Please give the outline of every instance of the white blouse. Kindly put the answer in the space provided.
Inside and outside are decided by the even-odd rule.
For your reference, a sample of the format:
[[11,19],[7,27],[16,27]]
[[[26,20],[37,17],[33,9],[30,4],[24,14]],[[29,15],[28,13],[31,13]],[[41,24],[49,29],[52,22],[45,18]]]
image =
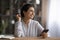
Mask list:
[[20,22],[16,22],[15,25],[15,36],[22,37],[20,36],[25,37],[35,37],[40,36],[41,32],[45,29],[39,24],[39,22],[34,20],[30,20],[29,25],[28,23],[28,28],[26,28],[26,24],[22,21]]

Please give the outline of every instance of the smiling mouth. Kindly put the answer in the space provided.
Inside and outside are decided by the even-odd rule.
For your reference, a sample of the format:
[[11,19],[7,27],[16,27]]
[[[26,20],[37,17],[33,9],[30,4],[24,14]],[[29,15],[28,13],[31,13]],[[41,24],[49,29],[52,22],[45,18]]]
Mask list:
[[35,16],[31,15],[31,19],[32,18]]

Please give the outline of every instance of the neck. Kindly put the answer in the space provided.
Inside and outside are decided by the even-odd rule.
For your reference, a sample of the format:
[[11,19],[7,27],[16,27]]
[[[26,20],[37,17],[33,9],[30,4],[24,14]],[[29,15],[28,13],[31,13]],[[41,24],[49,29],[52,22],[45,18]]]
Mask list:
[[23,18],[23,22],[24,20],[25,24],[28,24],[30,20],[31,19]]

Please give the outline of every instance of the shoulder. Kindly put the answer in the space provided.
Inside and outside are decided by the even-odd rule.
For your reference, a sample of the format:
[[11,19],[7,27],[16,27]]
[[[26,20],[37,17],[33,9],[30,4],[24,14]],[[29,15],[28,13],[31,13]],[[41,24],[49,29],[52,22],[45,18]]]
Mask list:
[[31,21],[35,24],[40,24],[38,21],[34,20]]
[[18,21],[14,24],[17,25],[21,24],[22,23]]
[[42,26],[38,21],[34,20],[32,20],[32,21],[35,26],[39,26],[42,27]]
[[40,23],[38,21],[34,20],[32,20],[32,22],[36,23]]

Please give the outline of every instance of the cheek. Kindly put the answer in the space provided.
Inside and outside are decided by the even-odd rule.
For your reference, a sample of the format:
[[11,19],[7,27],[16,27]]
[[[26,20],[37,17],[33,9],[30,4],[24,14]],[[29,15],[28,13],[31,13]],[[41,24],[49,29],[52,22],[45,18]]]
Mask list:
[[32,16],[36,15],[35,14],[31,12],[29,15]]
[[31,12],[28,12],[24,15],[29,16],[31,15]]
[[23,15],[26,17],[28,17],[30,15],[27,13]]
[[32,15],[32,12],[29,12],[29,15]]

